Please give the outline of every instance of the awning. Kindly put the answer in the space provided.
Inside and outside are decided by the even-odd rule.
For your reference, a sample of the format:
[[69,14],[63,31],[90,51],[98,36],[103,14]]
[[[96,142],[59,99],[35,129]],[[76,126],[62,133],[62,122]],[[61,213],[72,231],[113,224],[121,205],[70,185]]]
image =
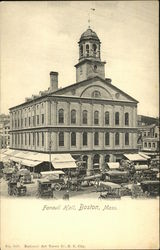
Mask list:
[[139,155],[147,159],[147,160],[150,159],[151,159],[151,157],[141,152],[139,152]]
[[119,162],[108,162],[107,165],[108,165],[110,169],[115,169],[120,168],[120,166]]
[[74,160],[70,154],[52,154],[52,159],[51,157],[53,166],[56,169],[64,169],[77,168],[77,166],[75,162],[76,162],[75,159]]
[[62,162],[53,162],[52,160],[53,167],[56,169],[66,169],[77,168],[77,167],[76,163],[72,161],[73,162],[64,162],[66,161]]
[[44,175],[53,175],[62,174],[66,174],[62,171],[60,170],[56,171],[42,171],[41,174]]
[[36,161],[26,160],[22,160],[21,163],[22,165],[30,167],[34,167],[40,164],[41,163],[43,162],[39,161]]
[[147,159],[139,154],[124,154],[124,155],[128,160],[133,161],[147,161]]

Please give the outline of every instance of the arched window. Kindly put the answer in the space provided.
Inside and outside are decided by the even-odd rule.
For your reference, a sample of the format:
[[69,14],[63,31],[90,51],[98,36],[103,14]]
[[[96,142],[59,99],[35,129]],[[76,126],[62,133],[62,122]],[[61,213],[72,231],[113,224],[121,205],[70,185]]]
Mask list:
[[115,115],[115,125],[119,125],[119,112],[116,112]]
[[119,133],[117,131],[115,134],[115,145],[119,145]]
[[155,143],[154,143],[152,145],[155,149]]
[[125,113],[125,125],[129,125],[129,113]]
[[147,147],[147,143],[145,141],[144,146],[145,147]]
[[83,135],[83,146],[87,146],[88,142],[88,139],[87,132],[84,132]]
[[93,44],[93,52],[96,53],[97,47],[97,45],[95,44]]
[[109,112],[107,112],[109,111],[105,112],[105,125],[109,125],[109,121],[110,123],[109,118]]
[[105,135],[105,145],[109,145],[110,143],[110,137],[109,132],[106,132]]
[[89,45],[87,43],[86,48],[86,56],[89,56]]
[[80,48],[80,56],[83,56],[83,45],[81,45]]
[[71,146],[76,146],[76,134],[77,133],[73,132],[71,134]]
[[87,124],[88,120],[87,118],[88,114],[88,113],[85,109],[82,114],[83,118],[82,116],[82,120],[83,124]]
[[99,145],[99,136],[98,132],[95,132],[94,135],[94,145]]
[[129,145],[129,133],[125,133],[125,145]]
[[151,143],[148,143],[149,148],[151,148]]
[[59,132],[59,146],[64,146],[64,132]]
[[97,125],[99,124],[99,113],[100,112],[96,111],[94,113],[94,124]]
[[76,110],[72,110],[71,113],[71,124],[75,124],[76,122]]
[[64,110],[62,109],[60,109],[58,113],[58,117],[59,123],[64,123]]

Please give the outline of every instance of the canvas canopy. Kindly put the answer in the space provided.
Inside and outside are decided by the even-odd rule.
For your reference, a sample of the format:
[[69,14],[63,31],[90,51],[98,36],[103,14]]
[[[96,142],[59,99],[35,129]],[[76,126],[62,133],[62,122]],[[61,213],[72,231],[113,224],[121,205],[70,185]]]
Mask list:
[[52,158],[52,163],[54,168],[57,169],[64,169],[77,168],[76,162],[75,161],[70,154],[53,154],[51,160]]
[[108,165],[110,169],[116,169],[120,167],[120,166],[119,162],[108,162],[107,165]]
[[128,160],[133,161],[147,161],[146,157],[141,156],[143,155],[137,154],[124,154],[124,155]]

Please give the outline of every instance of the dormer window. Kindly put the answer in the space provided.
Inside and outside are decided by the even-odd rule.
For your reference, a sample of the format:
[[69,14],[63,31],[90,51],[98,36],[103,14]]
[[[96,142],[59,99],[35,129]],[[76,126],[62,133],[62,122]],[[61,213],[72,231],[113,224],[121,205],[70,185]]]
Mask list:
[[92,98],[93,97],[97,98],[101,96],[100,92],[96,90],[96,92],[95,90],[92,94]]

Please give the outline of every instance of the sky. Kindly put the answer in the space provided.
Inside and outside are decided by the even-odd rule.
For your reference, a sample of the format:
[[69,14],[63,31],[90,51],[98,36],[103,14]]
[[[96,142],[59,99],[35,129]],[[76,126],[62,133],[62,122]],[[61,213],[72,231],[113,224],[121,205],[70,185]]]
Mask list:
[[[37,94],[41,91],[48,89],[50,82],[49,75],[50,71],[55,71],[59,72],[59,87],[64,87],[76,82],[76,71],[74,66],[78,61],[78,42],[82,33],[88,28],[88,17],[90,12],[90,26],[97,34],[101,41],[101,60],[107,62],[105,72],[106,78],[112,78],[112,84],[124,91],[139,101],[138,108],[138,114],[146,115],[156,117],[159,113],[158,105],[159,97],[158,46],[158,1],[52,1],[32,1],[19,1],[17,2],[1,2],[1,79],[1,94],[0,113],[8,113],[8,108],[12,107],[24,102],[25,98]],[[91,11],[92,7],[96,11]]]

